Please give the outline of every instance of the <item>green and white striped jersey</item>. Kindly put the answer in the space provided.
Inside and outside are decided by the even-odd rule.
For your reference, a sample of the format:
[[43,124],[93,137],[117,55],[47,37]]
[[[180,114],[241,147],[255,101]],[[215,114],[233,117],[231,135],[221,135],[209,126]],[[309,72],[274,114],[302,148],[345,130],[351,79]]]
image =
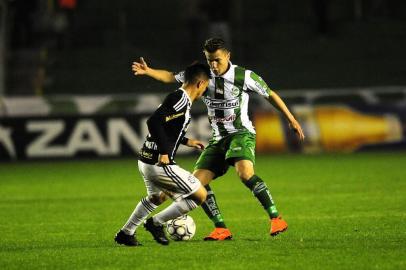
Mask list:
[[[261,77],[252,71],[235,65],[230,62],[230,66],[226,73],[220,76],[216,76],[212,72],[212,78],[209,83],[208,87],[202,98],[208,109],[208,118],[212,128],[214,140],[219,140],[224,137],[233,133],[244,131],[248,131],[255,134],[255,130],[253,125],[249,118],[248,113],[249,91],[255,92],[263,97],[267,98],[272,94],[271,90]],[[175,79],[179,82],[184,82],[184,72],[175,74]]]

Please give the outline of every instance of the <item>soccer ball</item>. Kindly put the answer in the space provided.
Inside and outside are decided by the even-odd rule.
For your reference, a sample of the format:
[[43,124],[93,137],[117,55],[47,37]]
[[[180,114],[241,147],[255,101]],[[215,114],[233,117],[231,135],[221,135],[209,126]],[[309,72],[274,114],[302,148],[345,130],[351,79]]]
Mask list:
[[179,241],[183,241],[192,239],[196,231],[196,226],[194,221],[191,216],[185,215],[184,215],[177,218],[170,220],[166,223],[166,229],[169,236],[172,240]]

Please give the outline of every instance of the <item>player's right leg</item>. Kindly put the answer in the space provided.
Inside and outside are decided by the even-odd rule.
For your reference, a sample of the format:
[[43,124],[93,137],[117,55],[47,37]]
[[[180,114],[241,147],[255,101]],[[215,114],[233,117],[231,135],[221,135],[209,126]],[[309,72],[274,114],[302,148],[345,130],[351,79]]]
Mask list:
[[193,173],[201,182],[205,187],[207,191],[207,200],[201,205],[206,214],[212,221],[215,227],[215,229],[207,236],[203,239],[206,240],[219,241],[232,239],[232,234],[225,224],[224,219],[221,213],[214,193],[208,184],[209,184],[211,180],[222,175],[227,171],[228,165],[225,160],[225,156],[220,142],[211,142],[202,153],[196,163],[194,172]]
[[119,244],[130,246],[135,246],[140,245],[136,238],[136,233],[135,235],[137,229],[147,217],[150,213],[154,211],[162,202],[159,198],[159,194],[152,194],[141,199],[130,216],[128,220],[121,230],[117,233],[115,237],[115,241]]
[[136,235],[135,233],[137,229],[147,217],[153,211],[161,204],[167,199],[167,196],[156,187],[152,181],[150,181],[150,172],[146,163],[139,162],[138,166],[140,172],[143,177],[147,192],[148,195],[140,200],[133,212],[126,223],[119,232],[115,235],[115,241],[119,244],[130,246],[136,246],[141,244],[136,240]]

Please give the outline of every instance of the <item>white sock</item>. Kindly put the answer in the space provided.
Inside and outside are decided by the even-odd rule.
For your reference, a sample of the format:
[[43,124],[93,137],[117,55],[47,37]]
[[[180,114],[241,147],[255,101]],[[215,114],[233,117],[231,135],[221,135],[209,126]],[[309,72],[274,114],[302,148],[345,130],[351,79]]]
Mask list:
[[135,232],[138,226],[144,221],[146,217],[158,207],[149,200],[147,196],[139,202],[131,215],[127,222],[122,229],[125,233],[129,235],[133,235]]
[[165,209],[153,216],[153,219],[154,223],[158,224],[162,224],[169,220],[176,218],[185,214],[196,208],[198,206],[193,200],[189,199],[182,199],[178,201],[175,201]]

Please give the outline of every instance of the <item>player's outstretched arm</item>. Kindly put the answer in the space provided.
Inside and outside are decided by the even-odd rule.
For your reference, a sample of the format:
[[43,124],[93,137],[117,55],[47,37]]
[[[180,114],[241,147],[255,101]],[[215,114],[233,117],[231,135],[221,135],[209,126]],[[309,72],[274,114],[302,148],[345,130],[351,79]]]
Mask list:
[[290,128],[294,130],[294,131],[297,135],[300,141],[303,141],[305,136],[304,135],[303,131],[299,123],[292,114],[287,107],[283,100],[273,91],[272,92],[270,96],[269,95],[268,101],[280,111],[281,111],[288,121],[289,123]]
[[132,65],[132,70],[134,74],[134,75],[138,76],[139,75],[145,75],[151,77],[156,80],[161,81],[165,83],[172,83],[176,82],[175,77],[173,73],[165,70],[161,70],[150,68],[143,58],[141,56],[139,62],[134,61]]

